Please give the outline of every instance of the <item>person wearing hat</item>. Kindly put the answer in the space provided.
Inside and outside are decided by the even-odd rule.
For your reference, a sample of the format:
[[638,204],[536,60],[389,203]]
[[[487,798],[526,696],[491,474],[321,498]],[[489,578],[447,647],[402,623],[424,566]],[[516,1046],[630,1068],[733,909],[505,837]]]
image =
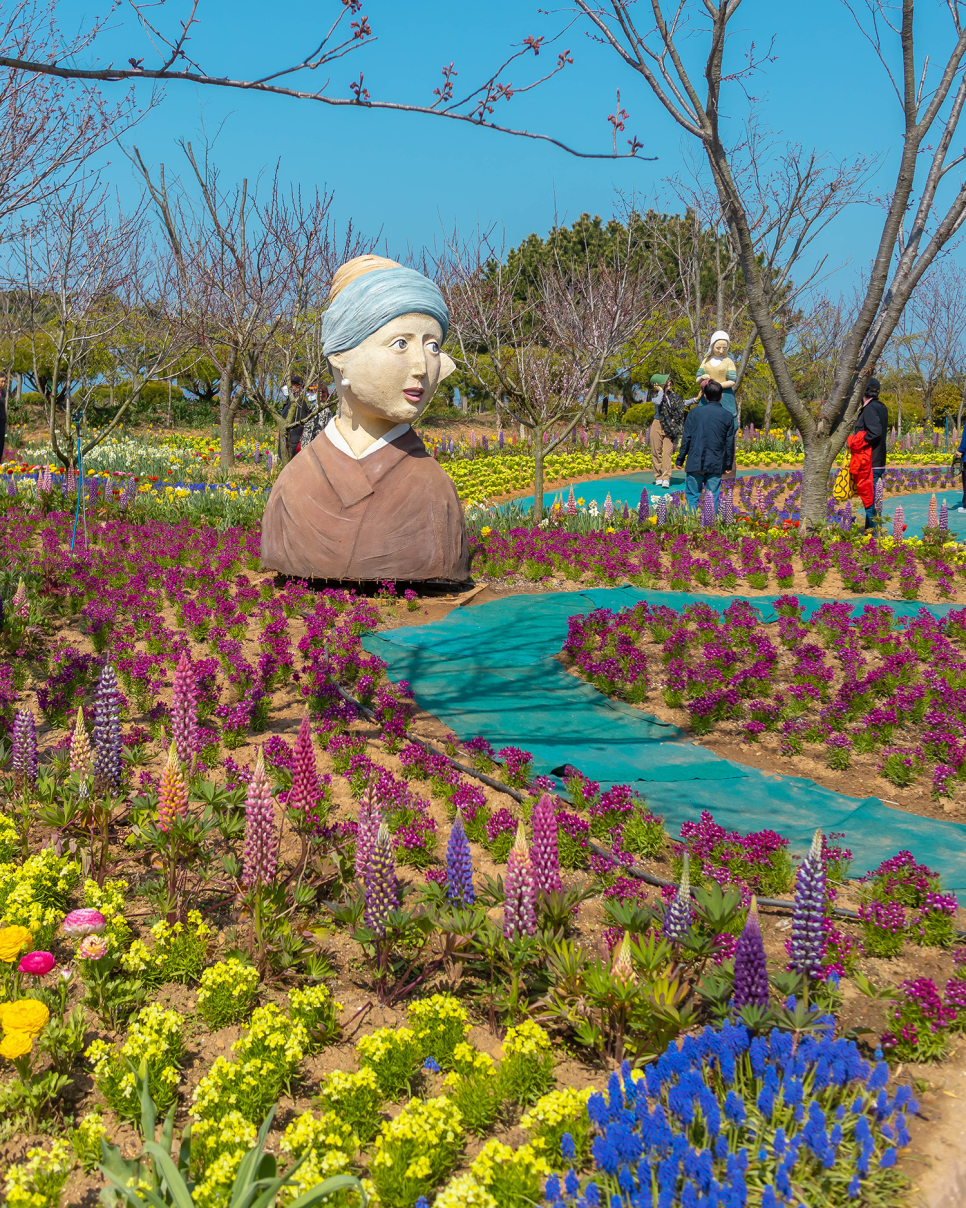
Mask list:
[[875,486],[885,473],[886,467],[886,441],[888,429],[888,415],[886,407],[879,399],[880,383],[875,377],[869,379],[864,393],[862,408],[855,429],[856,435],[862,434],[871,451],[873,500],[871,506],[866,506],[866,529],[872,529],[881,523],[881,515],[875,505]]
[[650,442],[652,462],[656,485],[669,487],[674,446],[674,442],[665,432],[661,424],[660,409],[669,385],[671,374],[655,374],[651,376],[649,383],[652,389],[657,388],[653,399],[654,409],[654,417],[650,427]]

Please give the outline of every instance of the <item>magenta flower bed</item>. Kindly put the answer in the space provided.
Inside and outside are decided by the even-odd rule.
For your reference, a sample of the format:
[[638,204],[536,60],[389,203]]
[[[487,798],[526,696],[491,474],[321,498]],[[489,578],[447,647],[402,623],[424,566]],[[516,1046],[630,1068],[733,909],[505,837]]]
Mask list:
[[607,694],[638,704],[659,700],[697,734],[738,733],[750,744],[772,736],[782,755],[816,754],[837,770],[845,770],[855,754],[874,756],[879,774],[899,787],[907,787],[928,772],[935,797],[950,796],[966,768],[966,608],[939,622],[924,612],[911,621],[900,623],[888,607],[869,607],[856,619],[847,604],[827,602],[804,623],[797,598],[789,596],[777,601],[778,625],[763,626],[747,603],[737,600],[723,614],[699,604],[682,613],[642,603],[616,614],[604,609],[571,619],[563,650],[580,674]]

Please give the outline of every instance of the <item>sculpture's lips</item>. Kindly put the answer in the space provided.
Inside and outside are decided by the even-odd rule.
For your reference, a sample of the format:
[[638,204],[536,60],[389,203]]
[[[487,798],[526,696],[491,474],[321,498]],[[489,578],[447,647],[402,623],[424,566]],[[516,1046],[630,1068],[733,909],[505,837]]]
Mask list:
[[417,403],[421,400],[424,393],[423,388],[412,388],[403,390],[404,395],[410,402]]

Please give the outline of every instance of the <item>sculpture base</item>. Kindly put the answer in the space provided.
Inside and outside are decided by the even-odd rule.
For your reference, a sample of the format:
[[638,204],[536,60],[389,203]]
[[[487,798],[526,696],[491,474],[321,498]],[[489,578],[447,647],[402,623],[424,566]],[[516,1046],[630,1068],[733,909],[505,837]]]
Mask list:
[[[384,591],[383,581],[338,579],[306,579],[278,572],[274,580],[275,587],[280,589],[290,582],[304,583],[311,591],[336,590],[350,590],[361,596],[375,596]],[[396,595],[401,597],[405,591],[411,590],[422,596],[436,596],[467,592],[477,585],[471,578],[462,581],[450,580],[391,580],[396,590]]]

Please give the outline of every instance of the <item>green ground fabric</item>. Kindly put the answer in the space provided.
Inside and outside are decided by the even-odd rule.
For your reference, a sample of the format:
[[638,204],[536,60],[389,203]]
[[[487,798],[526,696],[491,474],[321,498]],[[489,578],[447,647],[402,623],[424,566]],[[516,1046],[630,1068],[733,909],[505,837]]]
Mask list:
[[[652,809],[664,815],[671,833],[707,809],[723,827],[744,831],[772,828],[791,839],[793,850],[804,854],[815,828],[843,832],[855,855],[854,872],[861,873],[904,848],[941,873],[946,888],[966,897],[966,826],[919,817],[890,808],[877,798],[854,799],[828,790],[803,777],[777,777],[720,757],[684,737],[679,729],[610,699],[569,673],[554,658],[566,639],[568,618],[598,608],[621,609],[643,600],[680,609],[701,601],[723,611],[735,598],[747,598],[765,622],[775,620],[774,596],[729,597],[643,590],[627,586],[541,595],[520,595],[452,612],[441,622],[365,635],[363,646],[386,661],[391,679],[409,681],[421,707],[439,717],[462,739],[483,735],[496,748],[515,745],[533,753],[535,774],[558,774],[567,762],[603,785],[638,782]],[[857,615],[866,604],[886,604],[900,616],[914,616],[921,608],[940,617],[956,607],[861,598],[848,600]],[[798,596],[809,616],[824,600]]]

